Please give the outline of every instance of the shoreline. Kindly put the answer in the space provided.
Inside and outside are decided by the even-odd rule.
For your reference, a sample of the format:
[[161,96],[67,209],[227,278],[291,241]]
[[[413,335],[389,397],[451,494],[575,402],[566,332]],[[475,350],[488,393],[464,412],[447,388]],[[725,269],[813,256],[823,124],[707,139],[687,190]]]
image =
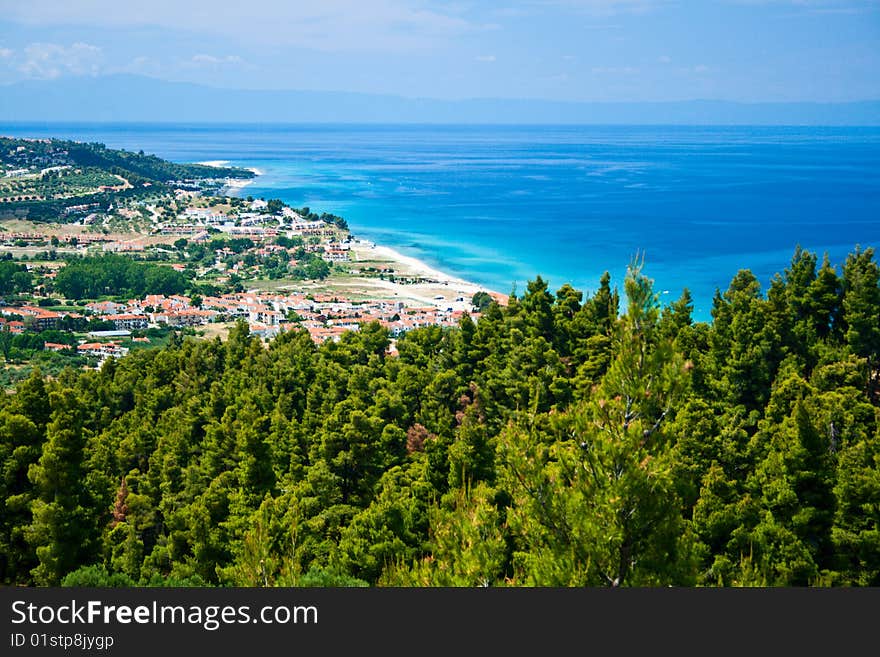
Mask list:
[[386,245],[382,245],[363,239],[358,245],[362,253],[369,254],[371,253],[388,259],[423,275],[427,278],[433,278],[440,282],[445,283],[476,285],[476,284],[461,278],[450,275],[429,265],[416,257],[406,255],[394,248]]
[[392,247],[358,239],[351,244],[351,264],[372,265],[380,269],[393,269],[394,278],[408,278],[425,279],[418,282],[401,283],[395,280],[354,276],[351,283],[339,283],[335,285],[354,288],[363,286],[363,292],[386,296],[390,293],[398,299],[406,299],[419,304],[456,310],[470,310],[473,295],[483,291],[504,306],[509,297],[488,287],[441,271],[414,257],[406,255]]
[[[245,170],[250,171],[255,174],[253,178],[246,179],[232,178],[226,178],[224,186],[219,192],[226,194],[230,191],[237,191],[252,184],[258,177],[264,175],[263,171],[255,167],[240,167]],[[230,160],[209,160],[196,162],[195,164],[217,168],[230,167]]]
[[[395,278],[426,279],[416,283],[402,283],[387,279],[353,274],[349,280],[330,281],[330,287],[334,290],[357,293],[367,296],[409,301],[417,304],[457,310],[470,310],[472,297],[478,292],[485,292],[502,305],[507,304],[508,296],[487,287],[441,271],[414,257],[406,255],[395,248],[366,240],[356,239],[350,243],[351,264],[377,264],[379,269],[393,269]],[[227,178],[221,193],[237,197],[241,190],[254,182],[257,177],[264,175],[263,171],[254,167],[245,167],[256,175],[250,179],[237,179]],[[196,163],[207,166],[220,167],[230,166],[231,160],[210,160]]]

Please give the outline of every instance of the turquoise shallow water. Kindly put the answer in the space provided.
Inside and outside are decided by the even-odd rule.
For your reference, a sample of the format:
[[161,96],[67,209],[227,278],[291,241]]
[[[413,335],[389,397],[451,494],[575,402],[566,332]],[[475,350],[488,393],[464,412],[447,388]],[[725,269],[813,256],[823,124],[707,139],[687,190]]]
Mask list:
[[639,251],[663,301],[675,299],[687,285],[695,298],[695,317],[708,320],[714,289],[724,289],[738,269],[750,268],[766,287],[772,275],[785,269],[797,244],[829,256],[838,265],[856,245],[877,246],[880,238],[880,128],[584,126],[369,126],[17,124],[0,126],[0,133],[27,136],[57,136],[102,142],[115,148],[140,149],[177,161],[226,160],[265,171],[244,193],[268,197],[346,216],[355,235],[393,246],[432,265],[506,293],[540,274],[556,289],[567,281],[584,290],[593,290],[606,269],[619,285],[629,260]]

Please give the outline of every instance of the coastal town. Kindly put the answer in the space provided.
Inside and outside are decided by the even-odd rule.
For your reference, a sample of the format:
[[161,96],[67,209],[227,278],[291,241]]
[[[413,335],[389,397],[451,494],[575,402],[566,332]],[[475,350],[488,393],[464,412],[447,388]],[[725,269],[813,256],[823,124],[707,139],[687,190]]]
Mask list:
[[[69,164],[69,149],[60,149],[50,140],[13,140],[0,167],[0,344],[7,366],[7,384],[24,375],[33,361],[57,370],[60,366],[99,367],[109,358],[120,357],[132,350],[163,345],[174,331],[197,337],[223,337],[236,322],[246,322],[251,333],[267,341],[285,331],[305,330],[316,343],[339,339],[347,331],[357,331],[364,323],[377,322],[389,331],[393,354],[395,339],[408,330],[425,326],[456,327],[466,314],[476,320],[490,302],[506,303],[506,296],[448,275],[390,249],[353,236],[341,216],[292,207],[279,200],[243,196],[245,188],[260,171],[248,170],[245,178],[231,177],[225,162],[199,163],[198,175],[156,182]],[[53,201],[64,203],[55,217],[40,217],[40,208]],[[136,267],[125,275],[146,283],[120,282],[120,270]]]
[[403,301],[380,300],[356,301],[337,295],[295,293],[280,295],[250,292],[201,298],[197,308],[192,298],[181,295],[147,295],[143,298],[120,302],[108,301],[86,303],[83,313],[51,310],[34,305],[4,306],[0,309],[0,328],[12,334],[21,334],[28,330],[39,332],[60,329],[64,319],[91,319],[113,324],[113,329],[89,331],[87,335],[93,341],[81,340],[77,346],[45,342],[43,348],[55,351],[74,350],[85,355],[120,356],[128,352],[127,348],[120,346],[122,338],[149,343],[149,338],[135,335],[150,328],[226,328],[229,323],[241,320],[247,322],[251,333],[269,339],[281,332],[303,328],[319,343],[327,339],[338,340],[345,331],[357,331],[361,324],[375,321],[387,328],[394,338],[408,330],[431,325],[456,327],[465,313],[478,318],[479,312],[462,309],[468,303],[462,298],[456,303],[460,308],[431,305],[422,307],[410,306]]

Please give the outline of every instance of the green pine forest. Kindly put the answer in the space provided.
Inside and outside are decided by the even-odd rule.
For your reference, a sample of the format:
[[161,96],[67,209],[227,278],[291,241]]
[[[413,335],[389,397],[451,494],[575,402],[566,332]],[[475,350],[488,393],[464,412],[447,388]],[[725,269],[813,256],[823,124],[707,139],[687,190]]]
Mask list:
[[635,260],[620,288],[606,275],[590,297],[566,285],[554,293],[540,277],[503,307],[493,303],[476,323],[466,316],[456,329],[422,328],[403,335],[390,356],[388,332],[376,323],[319,346],[303,331],[283,333],[266,345],[240,323],[225,341],[177,337],[165,348],[137,351],[94,370],[66,370],[52,380],[37,372],[0,400],[0,577],[5,584],[133,586],[876,586],[880,584],[880,275],[873,248],[856,248],[839,268],[801,248],[765,291],[752,273],[742,269],[714,299],[711,323],[693,322],[689,294],[663,307],[643,266]]

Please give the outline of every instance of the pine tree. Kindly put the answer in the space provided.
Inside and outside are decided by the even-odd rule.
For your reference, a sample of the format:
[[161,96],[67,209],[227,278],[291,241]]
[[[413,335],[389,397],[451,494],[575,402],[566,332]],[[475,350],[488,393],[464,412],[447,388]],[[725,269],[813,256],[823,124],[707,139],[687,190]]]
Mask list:
[[84,491],[84,458],[85,438],[83,428],[82,407],[72,389],[50,393],[51,420],[47,427],[47,437],[38,463],[31,465],[28,475],[36,490],[36,498],[32,505],[33,521],[27,532],[27,539],[35,549],[39,564],[32,572],[35,582],[44,585],[57,585],[65,574],[88,560],[95,552],[95,537],[93,531],[95,509]]
[[870,375],[869,380],[869,391],[872,396],[877,395],[880,388],[877,372],[880,361],[880,268],[873,259],[874,253],[873,247],[862,251],[858,249],[847,257],[843,272],[844,285],[843,310],[843,319],[846,326],[845,339],[850,352],[857,356],[867,358]]
[[36,565],[33,555],[24,538],[24,533],[31,521],[30,506],[34,496],[33,486],[28,477],[29,467],[38,461],[41,451],[41,435],[35,424],[26,416],[3,409],[0,413],[0,501],[0,578],[5,584],[27,581],[29,577],[29,570]]

